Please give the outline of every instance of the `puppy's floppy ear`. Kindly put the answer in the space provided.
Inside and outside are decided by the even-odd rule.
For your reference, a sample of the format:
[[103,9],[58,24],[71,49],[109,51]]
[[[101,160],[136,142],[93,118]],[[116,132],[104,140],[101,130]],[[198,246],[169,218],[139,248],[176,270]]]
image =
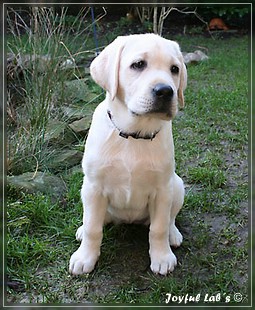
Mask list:
[[187,71],[186,66],[184,62],[183,57],[180,58],[182,58],[181,63],[182,61],[182,65],[180,75],[180,82],[178,92],[178,100],[181,108],[183,108],[185,104],[184,97],[184,91],[187,85]]
[[181,64],[180,73],[180,79],[178,91],[178,99],[180,107],[183,108],[185,104],[184,99],[184,91],[187,85],[187,71],[186,66],[184,62],[183,54],[182,53],[179,45],[177,42],[169,40],[171,43],[171,47],[174,48],[176,55],[179,60]]
[[124,36],[121,36],[116,39],[103,50],[92,62],[90,68],[90,73],[95,82],[107,91],[110,95],[112,100],[114,99],[117,93],[119,76],[120,59],[122,51],[124,47],[126,40]]

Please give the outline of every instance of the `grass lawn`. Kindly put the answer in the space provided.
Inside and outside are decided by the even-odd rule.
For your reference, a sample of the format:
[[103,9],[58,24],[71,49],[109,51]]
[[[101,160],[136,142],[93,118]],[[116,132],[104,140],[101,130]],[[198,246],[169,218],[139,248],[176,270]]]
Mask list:
[[185,109],[180,111],[173,123],[177,172],[184,180],[186,187],[186,196],[184,206],[177,218],[177,224],[184,237],[183,245],[174,251],[179,262],[173,273],[165,277],[154,275],[149,268],[150,263],[148,253],[148,230],[145,226],[133,225],[105,226],[100,259],[94,271],[89,275],[74,277],[68,274],[68,264],[70,256],[78,247],[78,243],[75,239],[75,233],[82,220],[82,206],[79,194],[82,182],[82,174],[78,172],[73,174],[61,173],[68,190],[63,200],[53,202],[49,196],[40,194],[28,195],[9,186],[6,213],[6,256],[8,285],[6,303],[45,303],[49,304],[82,303],[164,304],[169,298],[169,305],[178,305],[177,296],[187,296],[187,304],[192,305],[194,297],[203,305],[219,305],[226,302],[241,306],[250,303],[248,256],[249,249],[248,231],[248,137],[249,87],[249,40],[247,36],[222,39],[215,39],[196,36],[178,36],[174,38],[180,43],[183,51],[190,52],[202,47],[210,59],[197,65],[188,65],[188,87],[185,93],[186,103]]

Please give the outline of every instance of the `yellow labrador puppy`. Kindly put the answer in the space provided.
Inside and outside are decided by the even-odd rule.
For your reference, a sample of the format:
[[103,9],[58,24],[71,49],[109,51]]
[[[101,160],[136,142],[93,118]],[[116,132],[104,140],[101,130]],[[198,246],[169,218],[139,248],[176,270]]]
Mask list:
[[175,225],[175,218],[183,204],[184,196],[184,186],[182,180],[175,172],[174,148],[172,135],[171,122],[177,111],[177,104],[184,106],[183,92],[186,86],[187,78],[186,69],[180,49],[177,43],[153,34],[143,34],[119,37],[104,49],[94,60],[91,65],[91,74],[96,83],[106,90],[106,99],[96,108],[87,140],[82,166],[85,174],[81,194],[84,208],[83,225],[77,231],[76,236],[77,240],[81,240],[81,244],[77,251],[71,256],[69,270],[74,275],[92,272],[100,254],[100,247],[103,235],[103,225],[110,222],[119,223],[128,223],[143,222],[149,225],[149,250],[152,272],[164,275],[173,270],[178,261],[169,246],[180,246],[183,237]]

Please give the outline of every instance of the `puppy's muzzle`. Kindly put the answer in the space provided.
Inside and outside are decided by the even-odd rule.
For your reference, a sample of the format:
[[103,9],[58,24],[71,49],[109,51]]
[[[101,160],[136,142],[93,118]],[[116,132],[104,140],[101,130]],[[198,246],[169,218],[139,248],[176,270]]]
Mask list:
[[166,84],[165,84],[160,83],[155,85],[152,91],[154,100],[153,111],[153,112],[160,113],[164,113],[168,115],[172,114],[171,113],[171,105],[172,99],[174,95],[174,91],[173,91],[172,87]]
[[173,89],[169,86],[168,85],[159,83],[160,84],[156,84],[156,85],[153,89],[153,93],[157,100],[159,99],[160,100],[164,101],[169,102],[173,96]]

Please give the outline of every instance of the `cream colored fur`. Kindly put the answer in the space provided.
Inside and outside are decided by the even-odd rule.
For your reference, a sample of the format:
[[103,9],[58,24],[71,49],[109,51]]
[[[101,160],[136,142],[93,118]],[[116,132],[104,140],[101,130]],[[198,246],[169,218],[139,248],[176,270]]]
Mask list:
[[[175,172],[174,149],[172,134],[172,119],[177,111],[177,105],[184,106],[183,92],[186,86],[187,75],[181,52],[177,43],[152,34],[119,37],[104,49],[91,65],[91,73],[93,80],[107,91],[106,99],[96,108],[87,140],[82,165],[84,173],[84,178],[81,194],[84,208],[83,225],[77,230],[76,238],[81,241],[80,248],[71,256],[69,269],[72,274],[88,273],[93,270],[100,254],[100,247],[103,235],[103,225],[110,222],[119,223],[123,222],[128,223],[145,221],[149,226],[149,250],[152,272],[164,275],[173,270],[177,263],[176,258],[169,245],[180,246],[183,237],[175,225],[175,218],[183,204],[184,196],[184,186],[182,180]],[[157,83],[163,83],[170,86],[173,90],[173,97],[169,103],[170,116],[163,113],[153,113],[152,105],[155,105],[152,89]],[[139,132],[141,136],[154,132],[158,132],[153,140],[137,139],[130,137],[126,139],[119,136],[119,130],[127,132]],[[132,69],[132,64],[140,61],[146,61],[146,68],[139,70]],[[174,74],[169,70],[173,65],[179,68],[179,74]],[[112,122],[106,112],[111,110]]]

